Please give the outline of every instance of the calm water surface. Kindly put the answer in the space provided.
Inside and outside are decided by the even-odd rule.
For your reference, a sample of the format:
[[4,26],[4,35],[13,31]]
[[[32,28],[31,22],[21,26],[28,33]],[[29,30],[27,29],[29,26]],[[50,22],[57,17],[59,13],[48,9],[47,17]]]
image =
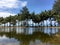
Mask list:
[[0,45],[60,45],[60,29],[56,28],[42,27],[35,27],[31,28],[33,27],[23,28],[19,27],[13,28],[14,27],[8,28],[7,27],[3,28],[1,26],[0,31]]

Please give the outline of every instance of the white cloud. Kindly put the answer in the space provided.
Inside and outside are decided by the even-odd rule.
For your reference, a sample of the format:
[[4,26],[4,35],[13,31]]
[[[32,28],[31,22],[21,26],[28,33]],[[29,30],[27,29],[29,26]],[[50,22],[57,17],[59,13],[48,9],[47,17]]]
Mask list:
[[20,4],[22,8],[23,7],[27,5],[27,2],[26,1],[22,2],[20,0]]
[[0,17],[7,17],[11,15],[13,16],[16,15],[11,13],[5,12],[0,12]]
[[3,7],[10,8],[18,8],[19,6],[23,7],[27,5],[27,1],[23,1],[17,0],[0,0],[0,8],[5,8]]
[[[10,15],[13,15],[11,16],[16,15],[11,13],[7,10],[7,9],[11,9],[16,8],[15,9],[23,7],[27,5],[27,1],[15,0],[0,0],[0,9],[3,11],[0,11],[0,17],[6,17]],[[7,11],[4,11],[4,8],[6,8]],[[9,11],[13,12],[11,10]],[[17,11],[17,10],[16,9],[16,11]]]

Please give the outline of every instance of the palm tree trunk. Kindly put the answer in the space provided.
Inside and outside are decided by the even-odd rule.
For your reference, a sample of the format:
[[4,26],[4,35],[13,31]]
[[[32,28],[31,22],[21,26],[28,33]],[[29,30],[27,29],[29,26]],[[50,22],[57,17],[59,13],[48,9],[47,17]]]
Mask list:
[[48,23],[46,19],[46,25],[48,28]]
[[56,26],[56,22],[54,22],[54,26]]
[[52,21],[50,19],[50,26],[52,26]]
[[38,22],[38,26],[39,28],[39,24]]
[[43,26],[45,26],[44,20],[43,22]]
[[9,25],[10,30],[11,32],[11,22]]
[[50,26],[52,26],[52,21],[50,17]]
[[18,22],[18,28],[19,26],[19,20]]
[[4,33],[5,31],[5,23],[4,25]]
[[8,28],[8,24],[7,22],[7,26]]
[[42,20],[41,22],[41,27],[42,25]]

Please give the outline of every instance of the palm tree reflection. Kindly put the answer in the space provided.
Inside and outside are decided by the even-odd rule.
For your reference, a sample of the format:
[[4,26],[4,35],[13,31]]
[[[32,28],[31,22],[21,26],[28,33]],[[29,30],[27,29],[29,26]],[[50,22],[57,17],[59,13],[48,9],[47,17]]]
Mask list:
[[[7,33],[6,28],[4,31],[0,31],[0,36],[6,35],[6,36],[10,38],[14,38],[18,40],[20,43],[20,45],[29,45],[31,41],[35,42],[35,40],[39,40],[43,43],[47,43],[46,44],[51,41],[52,41],[52,38],[53,40],[55,36],[53,36],[57,33],[55,32],[56,33],[52,33],[52,28],[50,32],[51,33],[46,33],[44,29],[45,28],[32,28],[34,29],[30,28],[32,29],[28,28],[23,28],[23,32],[21,33],[15,33],[17,32],[16,29],[17,28],[11,28],[13,29],[8,28],[10,29]],[[31,31],[31,35],[30,32],[28,31]],[[50,30],[46,31],[49,32],[49,31]],[[17,31],[19,32],[19,30]],[[21,27],[21,29],[22,29],[22,28]],[[47,27],[47,29],[48,29],[48,28]],[[29,30],[29,29],[30,29],[31,30]]]

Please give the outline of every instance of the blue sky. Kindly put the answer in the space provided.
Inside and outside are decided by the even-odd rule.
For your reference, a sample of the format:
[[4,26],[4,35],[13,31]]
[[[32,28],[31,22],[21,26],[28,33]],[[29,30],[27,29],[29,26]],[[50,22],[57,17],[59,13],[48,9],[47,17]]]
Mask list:
[[54,1],[55,0],[0,0],[0,17],[3,17],[1,16],[6,17],[10,15],[15,15],[19,13],[21,8],[25,6],[27,6],[27,7],[31,13],[32,12],[35,11],[35,13],[40,13],[41,11],[48,10],[52,9],[52,8]]

